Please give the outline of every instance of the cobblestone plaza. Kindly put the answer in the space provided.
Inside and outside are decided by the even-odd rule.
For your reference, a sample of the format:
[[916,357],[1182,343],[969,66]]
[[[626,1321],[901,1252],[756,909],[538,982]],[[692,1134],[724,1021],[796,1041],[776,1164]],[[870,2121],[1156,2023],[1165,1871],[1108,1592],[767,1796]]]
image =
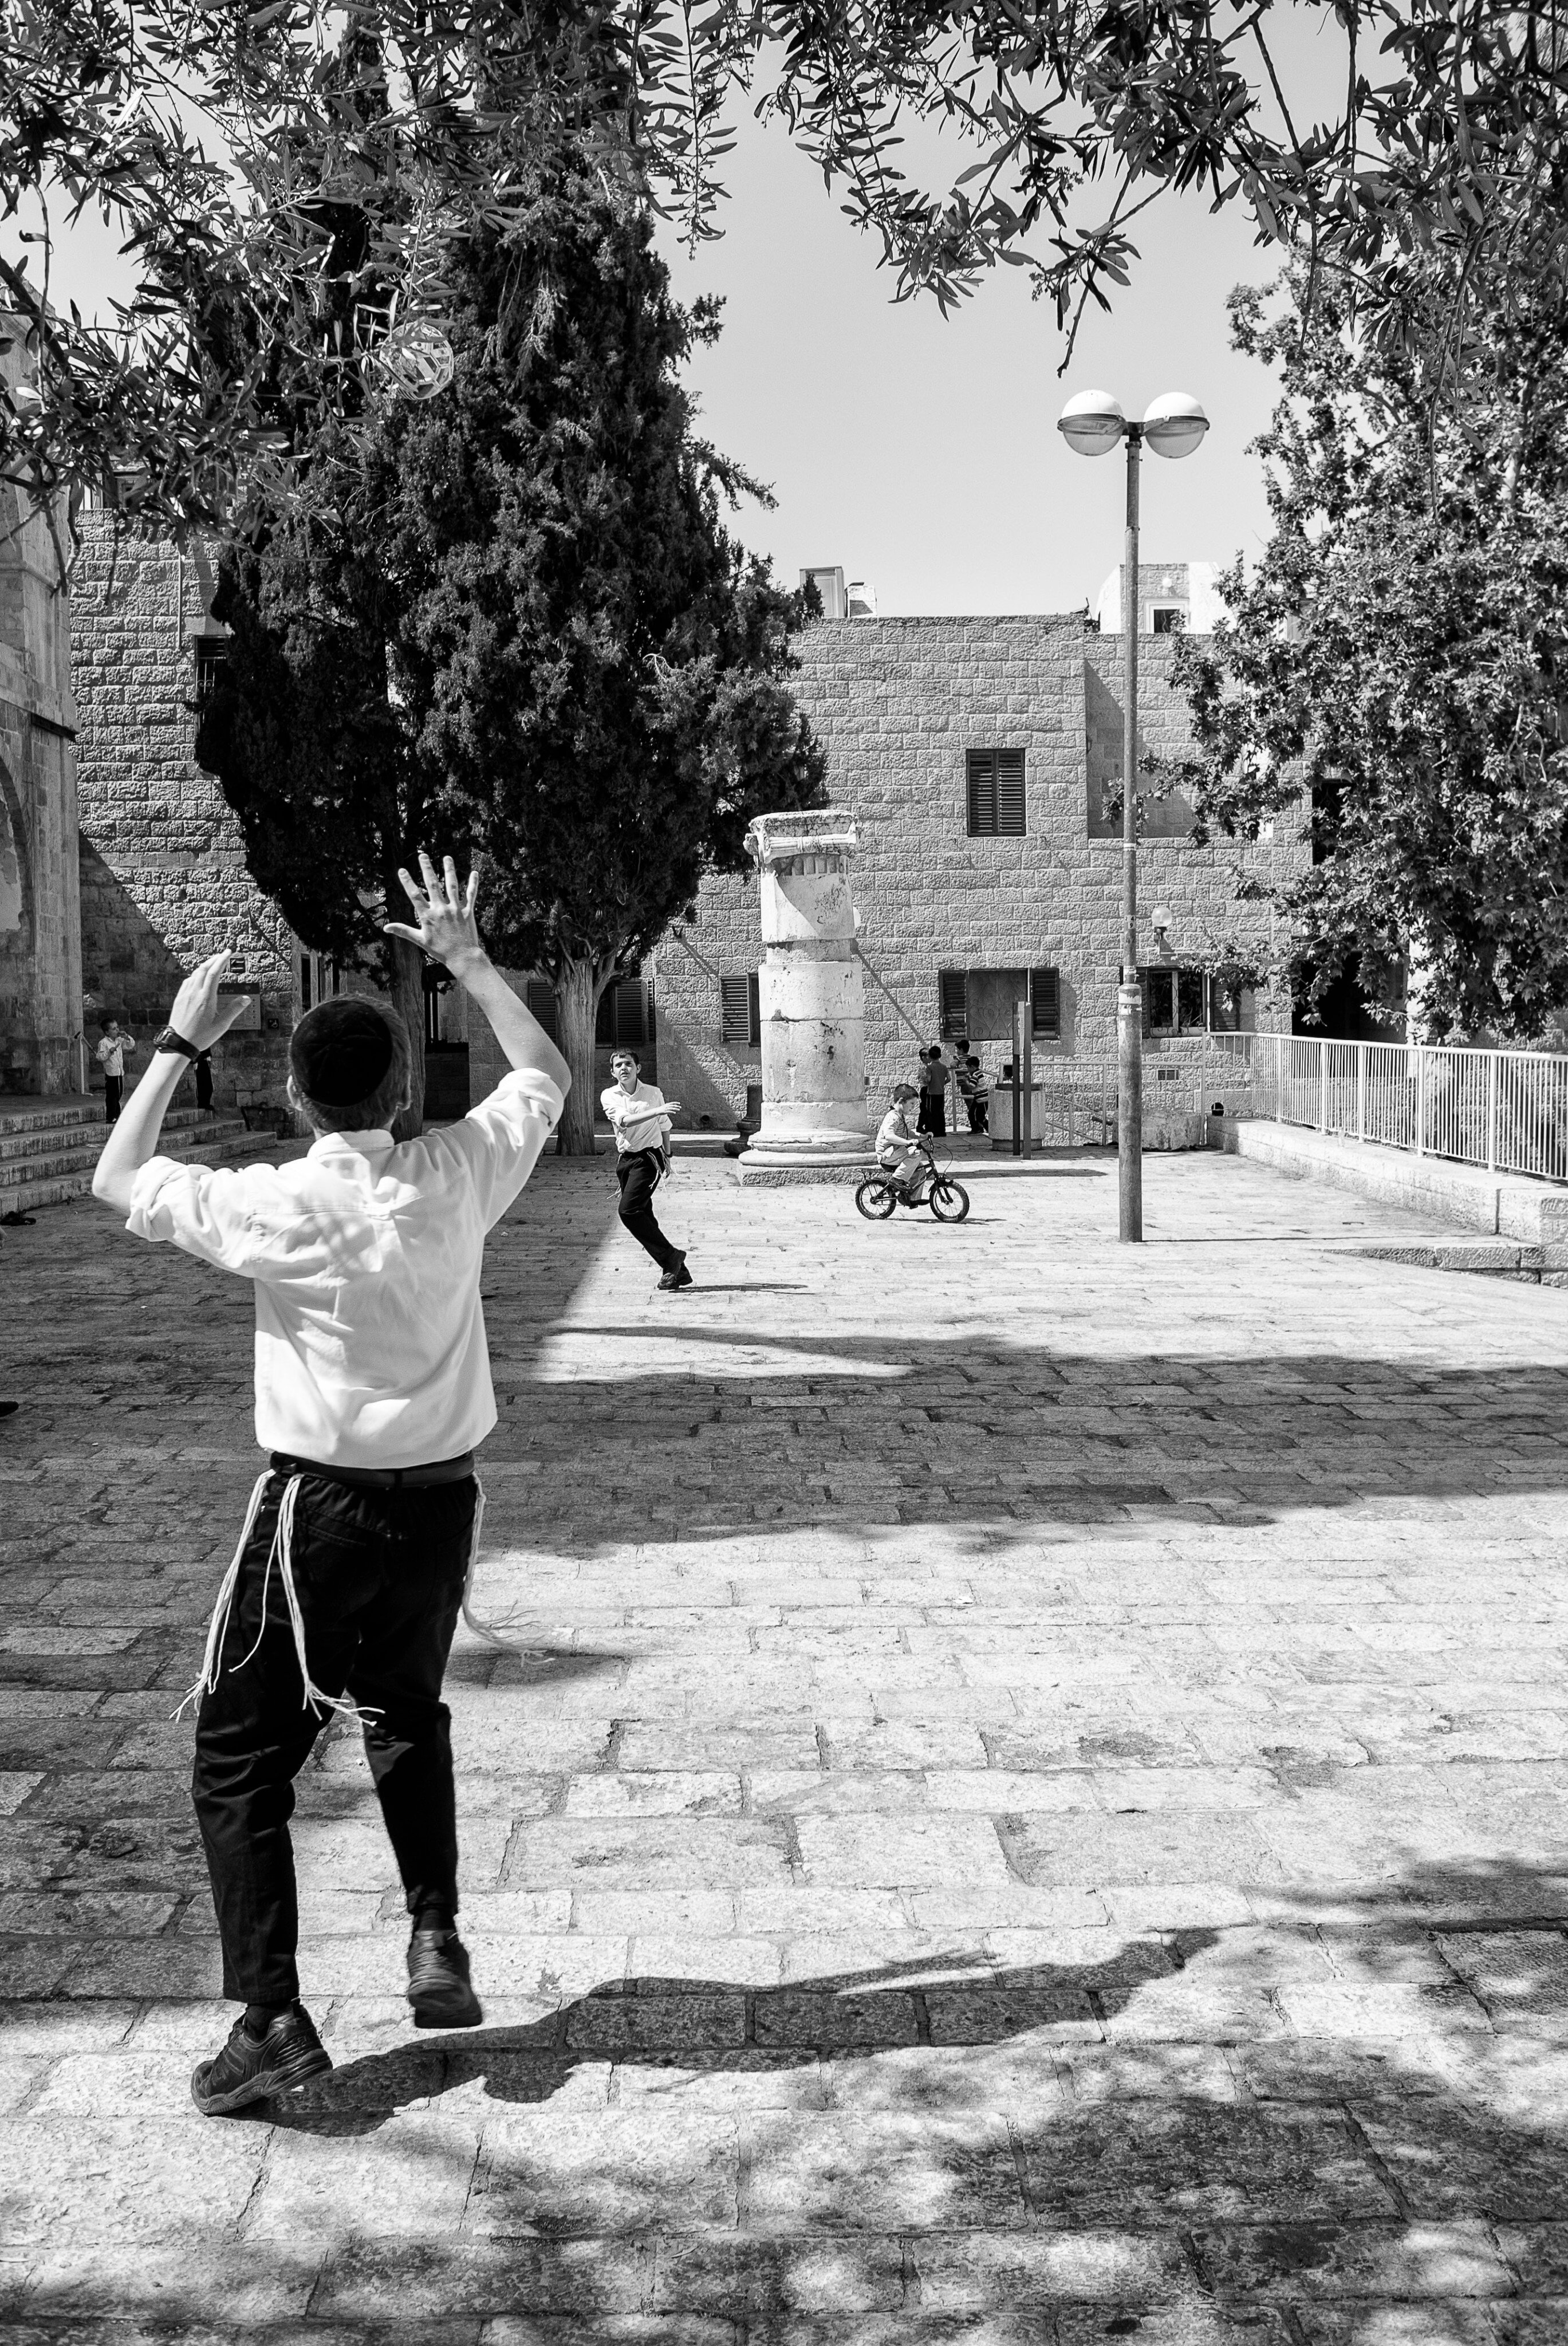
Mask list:
[[691,1158],[660,1209],[701,1282],[669,1298],[615,1224],[606,1168],[549,1158],[491,1243],[484,1292],[503,1423],[484,1453],[490,1509],[480,1608],[527,1621],[525,1663],[461,1636],[451,1672],[469,1939],[487,2024],[466,2035],[415,2036],[402,1996],[405,1918],[357,1738],[334,1726],[299,1787],[303,1991],[338,2066],[302,2095],[233,2121],[197,2117],[188,2077],[228,2027],[178,1703],[254,1475],[247,1290],[75,1205],[5,1236],[11,1418],[0,1425],[0,2341],[15,2346],[134,2346],[158,2339],[380,2346],[1016,2346],[1135,2336],[1156,2346],[1546,2346],[1568,2338],[1568,1696],[1563,1684],[1568,1292],[1359,1256],[1431,1228],[1212,1153],[1148,1160],[1146,1246],[1116,1248],[1114,1158],[978,1165],[970,1223],[860,1225],[843,1189],[742,1190],[718,1161]]

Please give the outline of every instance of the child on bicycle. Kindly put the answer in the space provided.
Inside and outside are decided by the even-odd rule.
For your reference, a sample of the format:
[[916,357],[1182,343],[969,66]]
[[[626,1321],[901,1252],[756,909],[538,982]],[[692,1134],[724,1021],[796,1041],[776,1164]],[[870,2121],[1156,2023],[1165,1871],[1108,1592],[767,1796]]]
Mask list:
[[881,1122],[876,1137],[877,1161],[890,1178],[907,1196],[924,1162],[916,1124],[921,1095],[918,1086],[902,1083],[892,1087],[891,1108]]

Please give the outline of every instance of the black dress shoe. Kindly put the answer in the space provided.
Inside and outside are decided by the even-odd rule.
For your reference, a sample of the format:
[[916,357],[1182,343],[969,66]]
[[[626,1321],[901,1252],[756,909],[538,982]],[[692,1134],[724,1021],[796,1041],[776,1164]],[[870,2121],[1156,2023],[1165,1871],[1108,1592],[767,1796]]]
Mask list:
[[242,2019],[237,2021],[224,2047],[214,2059],[199,2065],[191,2079],[192,2098],[202,2116],[224,2114],[300,2086],[333,2066],[307,2013],[298,2005],[273,2018],[262,2038],[252,2036]]
[[667,1291],[673,1291],[694,1283],[693,1278],[687,1267],[686,1252],[680,1251],[677,1265],[664,1273],[658,1282],[659,1290]]
[[413,1932],[407,1953],[409,1975],[408,1995],[416,2028],[458,2028],[480,2026],[484,2021],[483,2009],[471,1985],[470,1958],[455,1931],[420,1929]]

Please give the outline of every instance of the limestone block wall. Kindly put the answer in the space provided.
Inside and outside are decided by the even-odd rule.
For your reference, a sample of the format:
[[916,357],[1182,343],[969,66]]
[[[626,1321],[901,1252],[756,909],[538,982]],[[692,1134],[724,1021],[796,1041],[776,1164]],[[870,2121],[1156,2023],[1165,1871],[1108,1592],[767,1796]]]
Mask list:
[[[1073,615],[820,621],[806,634],[796,689],[829,753],[829,792],[858,825],[853,889],[862,922],[868,1082],[874,1100],[914,1070],[919,1045],[939,1038],[939,970],[1054,966],[1060,972],[1061,1036],[1034,1044],[1036,1071],[1088,1086],[1114,1085],[1121,861],[1119,837],[1091,835],[1091,773],[1103,787],[1112,739],[1120,768],[1120,645]],[[758,968],[761,959],[757,885],[748,876],[705,882],[693,922],[678,923],[655,955],[661,1084],[684,1103],[687,1121],[731,1122],[759,1074],[759,1053],[724,1041],[719,980]],[[1237,900],[1241,873],[1301,852],[1293,845],[1196,849],[1183,836],[1152,836],[1139,859],[1144,914],[1159,900],[1171,909],[1170,958],[1191,961],[1217,935],[1268,945],[1268,909]],[[966,750],[1022,748],[1025,758],[1025,834],[972,838],[967,832]],[[1216,1079],[1213,1049],[1202,1037],[1148,1040],[1151,1092],[1161,1107],[1196,1106]],[[1185,706],[1169,683],[1174,641],[1141,638],[1140,732],[1154,749],[1176,750],[1186,737]],[[1288,1025],[1284,999],[1257,1005],[1259,1026]],[[977,1045],[989,1074],[999,1071],[1003,1047]],[[1176,1080],[1156,1091],[1162,1065]]]
[[[74,730],[69,661],[70,595],[46,518],[27,516],[18,492],[0,484],[0,1085],[23,1093],[59,1093],[80,1082],[81,995]],[[17,322],[0,313],[0,379],[14,383],[30,375],[32,363]],[[56,536],[69,546],[64,511],[56,516]]]
[[297,981],[293,941],[285,921],[248,876],[239,827],[212,778],[194,761],[196,665],[193,638],[213,630],[207,613],[215,580],[202,556],[127,537],[107,511],[83,514],[84,538],[73,611],[80,821],[83,981],[97,1008],[88,1019],[88,1042],[96,1043],[103,1017],[117,1015],[145,1044],[164,1018],[180,975],[227,944],[239,959],[234,980],[256,998],[242,1021],[214,1054],[215,1093],[220,1106],[281,1102]]

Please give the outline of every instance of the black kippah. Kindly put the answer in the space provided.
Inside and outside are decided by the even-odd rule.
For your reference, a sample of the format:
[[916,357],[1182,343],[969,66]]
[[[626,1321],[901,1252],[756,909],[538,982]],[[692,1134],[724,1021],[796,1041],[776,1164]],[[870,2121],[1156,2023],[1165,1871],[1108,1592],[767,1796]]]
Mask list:
[[350,1107],[368,1098],[379,1087],[392,1063],[394,1047],[391,1030],[377,1007],[361,998],[341,997],[321,1004],[306,1014],[294,1028],[290,1048],[290,1069],[300,1091],[307,1098],[327,1107]]

